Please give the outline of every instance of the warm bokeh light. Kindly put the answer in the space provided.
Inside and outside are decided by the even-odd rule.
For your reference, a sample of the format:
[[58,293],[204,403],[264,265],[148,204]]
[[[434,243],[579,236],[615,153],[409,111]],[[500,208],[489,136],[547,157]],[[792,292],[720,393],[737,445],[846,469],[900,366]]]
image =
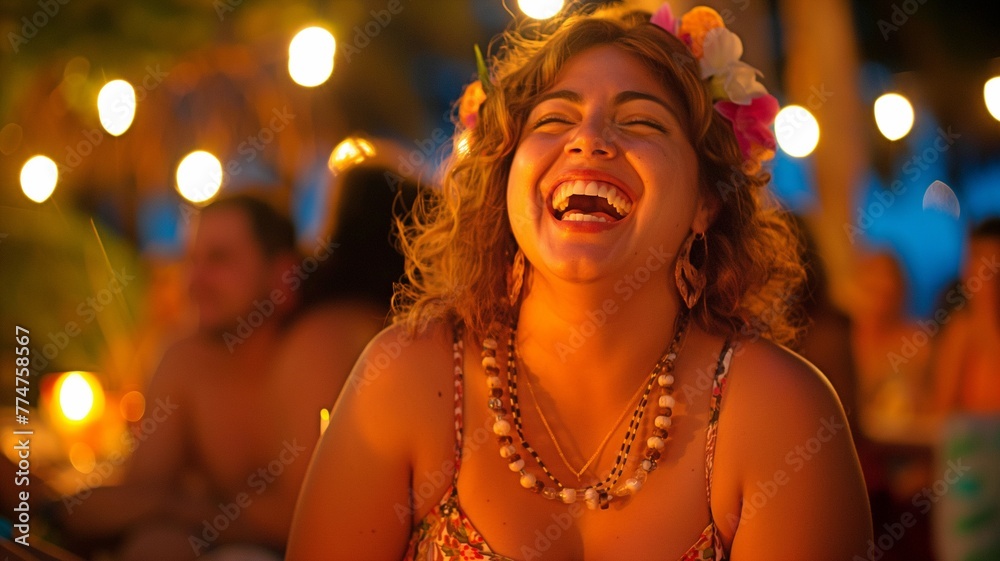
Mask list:
[[80,472],[86,474],[92,472],[96,465],[96,456],[94,450],[88,445],[82,442],[77,442],[72,445],[69,450],[69,456],[70,462],[75,469]]
[[110,81],[100,90],[97,100],[99,119],[104,129],[113,136],[119,136],[127,131],[133,121],[136,110],[136,92],[129,82],[120,79]]
[[58,178],[58,168],[53,160],[43,155],[36,155],[28,160],[21,169],[20,180],[22,191],[28,198],[37,203],[42,203],[50,197],[56,186]]
[[984,99],[987,107],[990,113],[995,119],[1000,120],[1000,76],[995,76],[986,82],[984,86]]
[[223,176],[221,162],[212,154],[205,151],[195,151],[184,157],[178,166],[176,176],[178,192],[187,200],[193,203],[201,203],[207,201],[216,195],[221,188]]
[[60,377],[56,384],[56,395],[62,415],[67,419],[74,422],[80,422],[85,420],[89,417],[96,417],[102,412],[104,395],[100,382],[92,375],[82,372],[67,372]]
[[909,101],[901,95],[893,93],[881,95],[874,103],[874,112],[876,123],[880,131],[887,139],[894,141],[904,137],[911,131],[914,121],[914,110]]
[[819,125],[816,119],[808,109],[797,105],[789,105],[780,110],[775,119],[775,129],[776,139],[780,148],[791,156],[799,158],[807,156],[812,153],[818,144],[820,133]]
[[292,80],[303,87],[315,87],[327,81],[333,71],[336,43],[332,33],[320,27],[309,27],[297,33],[290,43],[288,69]]
[[556,15],[563,8],[564,0],[518,0],[518,5],[521,11],[530,18],[542,20],[550,18]]
[[331,154],[328,164],[330,170],[336,173],[341,172],[354,165],[358,164],[375,155],[375,148],[372,143],[365,139],[360,137],[348,137],[339,143],[334,149]]
[[328,409],[322,408],[320,412],[320,434],[322,435],[328,427],[330,420],[330,413]]
[[137,391],[131,391],[122,396],[119,405],[120,412],[123,418],[130,422],[138,422],[143,416],[145,409],[145,398],[141,392]]
[[470,148],[470,138],[471,131],[467,130],[461,133],[456,139],[454,149],[458,156],[461,157],[468,155]]

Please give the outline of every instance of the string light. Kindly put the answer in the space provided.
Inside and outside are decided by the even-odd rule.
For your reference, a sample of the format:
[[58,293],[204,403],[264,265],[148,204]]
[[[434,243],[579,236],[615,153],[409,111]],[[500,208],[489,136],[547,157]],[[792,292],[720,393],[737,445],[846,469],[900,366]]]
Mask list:
[[818,144],[820,133],[819,125],[816,119],[808,109],[798,105],[789,105],[780,110],[775,119],[775,129],[776,139],[780,148],[791,156],[799,158],[805,157],[812,153]]
[[541,20],[547,19],[553,17],[561,11],[564,5],[564,0],[518,0],[518,5],[521,11],[530,18]]
[[1000,120],[1000,76],[995,76],[987,81],[984,86],[984,98],[986,106],[990,113],[996,120]]
[[107,132],[114,136],[119,136],[128,130],[134,119],[136,108],[136,92],[130,83],[124,80],[112,80],[103,86],[99,93],[97,100],[99,118],[102,126]]
[[206,151],[196,151],[185,156],[179,164],[176,172],[177,190],[185,199],[193,203],[202,203],[209,200],[219,192],[222,182],[222,166],[218,158]]
[[906,136],[912,128],[914,121],[914,111],[910,102],[904,96],[894,93],[889,93],[881,96],[875,101],[874,112],[876,123],[883,136],[892,141],[898,140]]
[[315,87],[327,81],[333,71],[336,42],[332,34],[324,28],[315,26],[304,29],[296,34],[290,43],[288,69],[292,80],[303,87]]
[[44,155],[36,155],[28,160],[21,169],[20,180],[22,191],[28,198],[37,203],[41,203],[48,199],[54,191],[58,180],[58,168],[54,161]]

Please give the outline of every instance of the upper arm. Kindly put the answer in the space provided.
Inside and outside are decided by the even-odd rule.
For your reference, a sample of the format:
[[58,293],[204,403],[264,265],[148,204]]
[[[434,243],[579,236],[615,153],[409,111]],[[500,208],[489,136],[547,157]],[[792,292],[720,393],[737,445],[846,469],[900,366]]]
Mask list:
[[183,350],[175,346],[166,352],[158,367],[145,394],[145,411],[132,436],[136,447],[130,456],[124,483],[129,484],[150,485],[167,485],[175,481],[186,462],[186,418],[183,375],[187,370]]
[[369,344],[355,366],[331,413],[330,423],[313,456],[295,510],[287,556],[289,560],[314,559],[320,554],[333,559],[402,558],[411,532],[410,488],[414,452],[427,428],[428,417],[422,409],[427,383],[420,379],[430,369],[441,369],[448,374],[447,354],[443,366],[433,352],[434,342],[401,340],[399,327],[392,327],[384,331]]
[[731,558],[735,561],[754,559],[849,559],[856,554],[863,556],[872,532],[871,518],[865,485],[844,412],[833,390],[823,376],[804,360],[780,348],[765,344],[747,352],[739,364],[734,360],[728,389],[720,420],[719,461],[739,462],[740,468],[737,485],[741,497],[738,524],[733,538]]

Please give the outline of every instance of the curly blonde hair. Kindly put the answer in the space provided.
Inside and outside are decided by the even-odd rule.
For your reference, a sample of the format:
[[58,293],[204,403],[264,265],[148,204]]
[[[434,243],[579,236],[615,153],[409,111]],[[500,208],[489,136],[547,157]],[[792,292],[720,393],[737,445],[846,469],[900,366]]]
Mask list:
[[740,151],[731,123],[716,112],[699,74],[698,64],[682,41],[651,23],[649,13],[611,8],[573,15],[554,23],[539,23],[503,34],[490,67],[493,86],[481,108],[477,126],[465,130],[456,119],[456,138],[462,138],[468,149],[452,155],[446,165],[439,192],[416,208],[409,225],[401,225],[401,242],[409,284],[399,286],[393,300],[396,322],[402,322],[411,333],[423,330],[432,321],[458,318],[477,336],[483,336],[494,322],[507,322],[517,311],[506,298],[508,269],[517,246],[511,230],[506,203],[508,175],[524,124],[539,95],[551,87],[566,60],[594,46],[615,45],[637,57],[682,103],[681,121],[697,156],[701,190],[717,201],[718,214],[706,233],[709,250],[700,260],[709,282],[692,312],[692,320],[711,334],[764,337],[783,344],[794,340],[799,329],[797,289],[805,277],[796,232],[765,187],[770,179],[757,162],[748,162]]

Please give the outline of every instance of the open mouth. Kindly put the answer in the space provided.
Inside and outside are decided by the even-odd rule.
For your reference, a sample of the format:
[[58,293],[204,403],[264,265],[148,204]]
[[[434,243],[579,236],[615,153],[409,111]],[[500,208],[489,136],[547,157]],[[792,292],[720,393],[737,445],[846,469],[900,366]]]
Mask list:
[[565,221],[617,222],[629,214],[632,208],[632,201],[614,186],[600,181],[586,180],[577,180],[563,183],[556,188],[551,199],[551,206],[557,220]]

